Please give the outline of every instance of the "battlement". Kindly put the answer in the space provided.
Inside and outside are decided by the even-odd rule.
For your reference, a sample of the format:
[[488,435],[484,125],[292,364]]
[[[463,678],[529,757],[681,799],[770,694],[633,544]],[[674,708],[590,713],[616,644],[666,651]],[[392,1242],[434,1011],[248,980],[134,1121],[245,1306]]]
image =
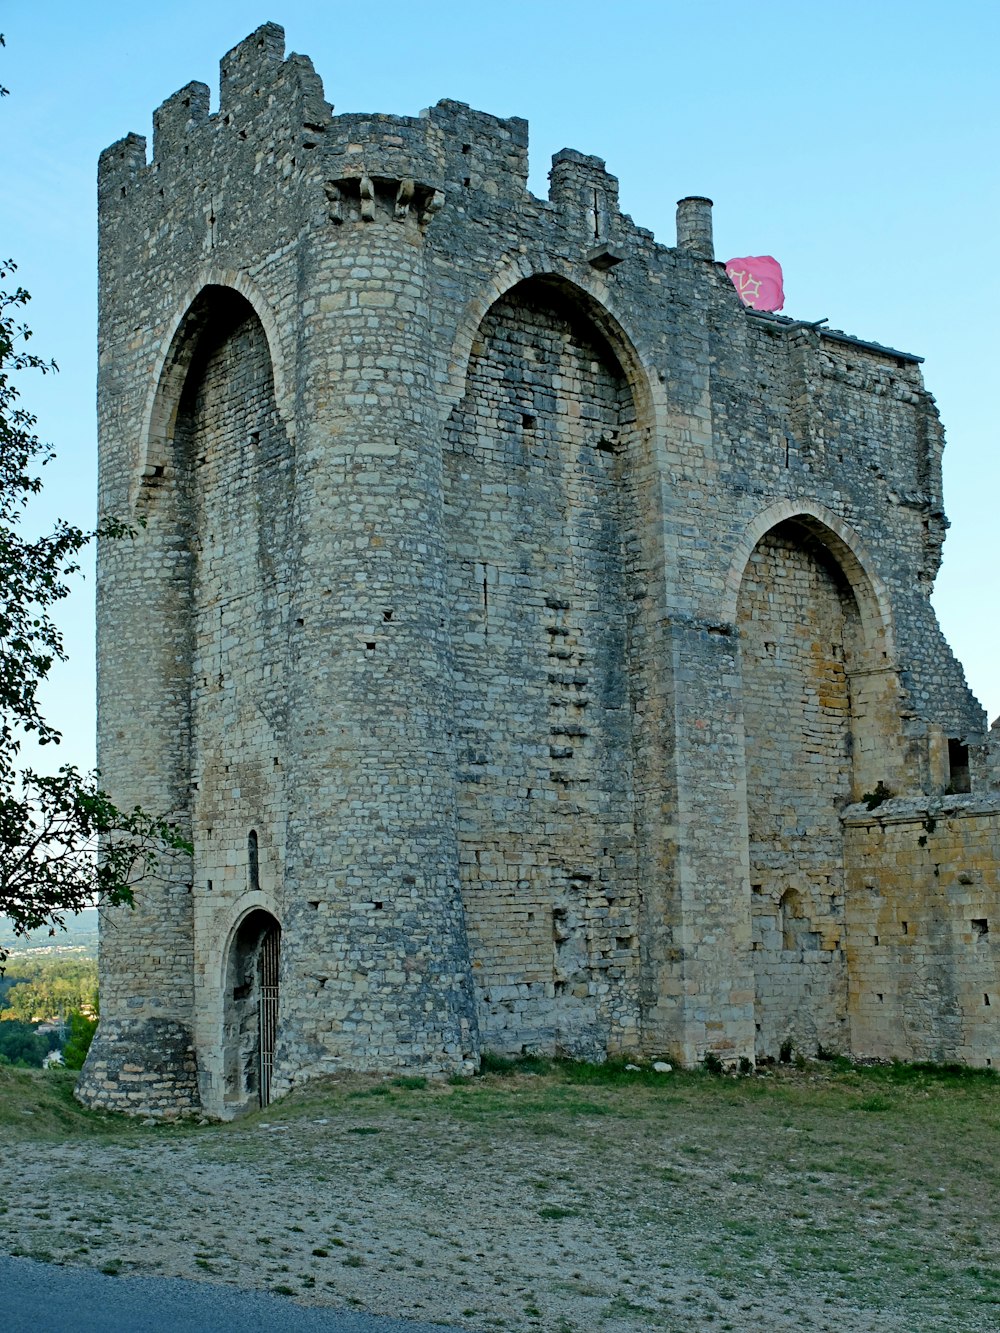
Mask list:
[[[167,98],[153,114],[152,161],[146,162],[146,138],[132,133],[101,154],[98,181],[104,203],[127,196],[147,177],[183,174],[206,154],[232,151],[236,158],[243,143],[273,162],[293,162],[296,171],[331,182],[363,179],[419,182],[432,195],[441,191],[456,199],[482,191],[491,199],[519,200],[527,194],[528,158],[528,122],[520,117],[502,118],[448,98],[412,117],[357,112],[336,116],[309,57],[284,53],[284,30],[277,24],[267,22],[231,49],[220,61],[219,106],[212,112],[210,90],[204,82],[192,81]],[[565,149],[553,161],[551,202],[559,207],[597,211],[595,230],[603,237],[618,215],[617,182],[598,158]]]
[[256,141],[280,150],[313,149],[331,122],[332,108],[325,100],[322,82],[308,57],[295,54],[284,57],[284,33],[282,27],[268,22],[238,44],[220,61],[220,94],[218,111],[210,111],[210,90],[206,84],[193,80],[166,99],[153,114],[153,161],[146,163],[146,138],[132,133],[109,147],[99,158],[99,184],[103,191],[123,175],[135,178],[145,167],[153,174],[183,168],[196,146],[200,149],[207,135],[211,142],[220,131],[231,131],[236,142]]
[[188,134],[208,121],[210,109],[210,90],[206,84],[192,81],[170,97],[153,113],[153,161],[161,160],[169,153],[171,144],[183,141]]
[[[234,169],[260,176],[310,183],[316,199],[314,217],[324,217],[323,189],[329,206],[325,214],[335,223],[343,219],[337,201],[357,196],[363,181],[384,182],[387,193],[413,194],[408,182],[437,210],[447,201],[463,212],[489,210],[495,200],[518,205],[528,197],[529,123],[521,117],[500,117],[446,97],[415,116],[354,112],[336,115],[309,57],[285,53],[284,30],[277,24],[266,22],[234,47],[220,61],[219,108],[212,112],[209,86],[195,79],[167,98],[153,114],[152,161],[146,162],[146,138],[131,133],[100,155],[99,182],[103,216],[113,212],[116,200],[133,200],[146,181],[156,180],[156,196],[170,195],[165,182],[198,173],[200,186],[211,189]],[[566,147],[553,155],[548,201],[590,245],[592,267],[609,270],[621,261],[626,238],[653,238],[620,213],[618,183],[601,158]],[[677,242],[692,254],[710,256],[710,217],[706,250],[703,217],[699,245],[691,243],[683,224]]]
[[144,136],[131,132],[110,145],[100,155],[98,167],[98,185],[103,207],[106,198],[120,186],[123,194],[127,191],[127,182],[131,182],[146,165],[146,152],[147,140]]
[[221,105],[223,110],[231,109],[236,99],[246,95],[256,95],[264,85],[273,81],[273,75],[284,60],[285,36],[283,27],[268,21],[234,46],[220,61]]

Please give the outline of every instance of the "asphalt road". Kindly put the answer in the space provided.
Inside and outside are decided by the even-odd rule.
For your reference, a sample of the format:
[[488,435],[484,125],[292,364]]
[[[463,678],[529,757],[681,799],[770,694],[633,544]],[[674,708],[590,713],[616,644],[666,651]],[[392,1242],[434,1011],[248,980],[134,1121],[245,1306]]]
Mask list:
[[289,1299],[267,1293],[182,1279],[136,1276],[114,1277],[90,1270],[39,1263],[32,1260],[0,1255],[0,1327],[6,1333],[439,1333],[448,1326],[296,1305]]

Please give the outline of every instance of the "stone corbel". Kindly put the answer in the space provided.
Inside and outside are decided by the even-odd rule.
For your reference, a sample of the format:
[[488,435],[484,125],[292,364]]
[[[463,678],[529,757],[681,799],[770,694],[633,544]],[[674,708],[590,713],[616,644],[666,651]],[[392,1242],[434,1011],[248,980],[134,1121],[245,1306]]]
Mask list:
[[360,179],[359,187],[360,191],[360,213],[362,221],[370,222],[375,220],[375,192],[373,183],[367,174],[363,174]]
[[611,245],[606,242],[600,242],[587,251],[587,260],[590,265],[599,271],[607,271],[623,261],[624,255]]
[[445,201],[444,192],[435,188],[424,200],[420,215],[421,223],[429,222],[432,218],[442,207]]
[[339,226],[355,217],[366,223],[375,222],[379,216],[391,217],[403,225],[411,216],[424,226],[443,206],[445,195],[440,189],[411,177],[370,176],[365,170],[360,176],[352,174],[323,182],[329,221]]
[[399,222],[404,222],[408,214],[415,190],[415,181],[411,179],[404,179],[400,181],[396,197],[394,213],[394,219]]
[[334,182],[327,182],[325,186],[325,193],[328,206],[328,215],[330,222],[340,226],[344,221],[343,210],[343,196],[339,185]]

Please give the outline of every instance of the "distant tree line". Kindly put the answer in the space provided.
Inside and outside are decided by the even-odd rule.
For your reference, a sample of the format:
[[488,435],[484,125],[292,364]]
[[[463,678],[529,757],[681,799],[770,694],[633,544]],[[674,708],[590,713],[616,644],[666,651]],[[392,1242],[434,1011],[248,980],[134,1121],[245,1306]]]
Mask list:
[[[35,958],[29,956],[9,960],[0,982],[0,1066],[41,1067],[50,1052],[61,1048],[64,1063],[71,1069],[81,1068],[97,1025],[98,988],[96,960]],[[49,1032],[38,1032],[39,1023],[55,1025]]]
[[55,1029],[39,1034],[35,1025],[16,1020],[9,1020],[0,1024],[0,1066],[10,1065],[22,1068],[41,1068],[47,1054],[60,1048],[60,1033]]
[[76,958],[69,959],[35,958],[28,956],[8,960],[0,985],[0,1021],[64,1022],[72,1010],[92,1013],[96,1011],[98,992],[97,963],[94,959]]

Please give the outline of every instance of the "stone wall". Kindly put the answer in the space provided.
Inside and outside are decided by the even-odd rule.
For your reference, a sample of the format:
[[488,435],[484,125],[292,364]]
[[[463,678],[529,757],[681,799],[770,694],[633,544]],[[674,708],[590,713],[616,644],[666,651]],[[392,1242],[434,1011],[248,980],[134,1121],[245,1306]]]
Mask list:
[[1000,997],[1000,930],[997,884],[1000,861],[1000,806],[995,799],[968,795],[925,801],[890,800],[873,811],[853,806],[845,819],[848,872],[847,952],[850,971],[849,1017],[852,1049],[861,1055],[908,1060],[955,1060],[979,1066],[998,1065],[996,1006]]
[[851,798],[853,739],[849,672],[863,657],[858,607],[840,571],[805,533],[786,523],[758,542],[746,571],[740,602],[754,956],[758,1056],[777,1057],[784,1041],[812,1051],[820,1044],[837,1050],[847,1048],[844,948],[844,851],[839,811]]
[[[286,651],[290,605],[289,566],[293,499],[289,440],[275,407],[272,370],[265,331],[246,300],[221,287],[204,295],[204,320],[179,403],[173,441],[177,474],[186,490],[187,537],[194,555],[187,627],[192,636],[189,686],[192,716],[192,828],[198,874],[194,883],[196,1044],[203,1053],[200,1071],[204,1099],[213,1104],[219,1096],[240,1099],[241,1088],[220,1089],[222,1037],[229,991],[219,1006],[218,943],[247,910],[265,901],[276,916],[282,916],[285,826],[284,764],[288,749]],[[255,864],[248,864],[251,837]]]

